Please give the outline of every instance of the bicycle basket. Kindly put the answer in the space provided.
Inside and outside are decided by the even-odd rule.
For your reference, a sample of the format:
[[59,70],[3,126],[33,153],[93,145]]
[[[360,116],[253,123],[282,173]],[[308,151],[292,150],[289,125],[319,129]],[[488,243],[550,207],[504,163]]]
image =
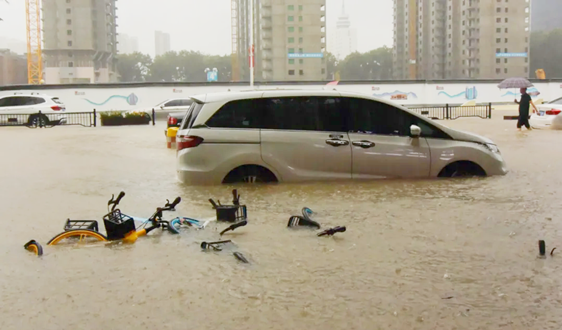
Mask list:
[[216,210],[217,221],[232,222],[236,222],[248,219],[247,218],[247,210],[245,205],[219,205],[215,208]]
[[105,227],[108,239],[111,240],[118,240],[122,239],[129,233],[136,230],[134,219],[126,215],[121,213],[120,209],[116,209],[103,217]]

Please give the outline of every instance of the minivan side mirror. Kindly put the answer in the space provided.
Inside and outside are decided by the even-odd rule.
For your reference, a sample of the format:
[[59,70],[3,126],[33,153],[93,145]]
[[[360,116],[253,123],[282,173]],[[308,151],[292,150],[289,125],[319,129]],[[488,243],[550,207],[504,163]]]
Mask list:
[[415,125],[411,125],[410,128],[410,137],[415,138],[419,138],[421,135],[421,128],[419,126]]

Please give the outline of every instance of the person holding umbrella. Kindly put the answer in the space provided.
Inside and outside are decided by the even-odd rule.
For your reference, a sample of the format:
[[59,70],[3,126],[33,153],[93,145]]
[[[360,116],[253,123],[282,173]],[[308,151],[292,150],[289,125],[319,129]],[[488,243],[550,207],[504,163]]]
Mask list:
[[520,102],[515,99],[515,103],[519,104],[519,116],[517,124],[517,127],[520,131],[524,125],[528,130],[532,130],[529,123],[529,109],[531,104],[534,108],[533,113],[538,112],[536,107],[533,102],[530,95],[527,92],[527,88],[520,88],[521,96]]
[[531,127],[529,123],[529,109],[531,104],[535,110],[532,112],[538,112],[534,104],[531,99],[531,96],[527,92],[527,88],[534,86],[527,79],[520,77],[515,77],[511,78],[508,78],[502,81],[498,86],[501,89],[506,89],[519,88],[521,93],[521,101],[514,100],[519,106],[519,116],[517,124],[517,127],[520,131],[523,125],[529,130],[531,130]]

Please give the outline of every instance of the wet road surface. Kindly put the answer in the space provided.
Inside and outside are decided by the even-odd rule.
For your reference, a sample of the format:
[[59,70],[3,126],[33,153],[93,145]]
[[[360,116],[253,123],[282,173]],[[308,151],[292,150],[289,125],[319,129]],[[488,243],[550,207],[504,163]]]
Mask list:
[[[215,215],[207,199],[231,200],[231,187],[186,187],[175,180],[174,152],[165,148],[164,126],[109,128],[58,127],[50,129],[0,128],[0,195],[2,222],[0,248],[0,329],[415,329],[562,329],[562,254],[538,260],[537,239],[546,239],[548,252],[555,246],[562,248],[560,191],[562,186],[562,131],[515,132],[515,121],[502,121],[499,115],[493,120],[465,119],[444,123],[449,126],[489,136],[498,144],[511,172],[506,176],[481,179],[320,183],[238,187],[249,212],[249,225],[223,237],[234,241],[252,264],[244,265],[226,253],[203,253],[199,247],[200,241],[218,239],[218,229],[174,235],[157,231],[129,246],[96,244],[46,247],[48,239],[62,231],[66,219],[100,219],[106,212],[107,199],[123,189],[127,194],[119,207],[126,213],[148,217],[157,207],[179,195],[184,199],[173,214],[205,218]],[[348,232],[329,238],[318,238],[315,231],[291,231],[285,227],[290,215],[298,215],[303,206],[310,207],[323,227],[346,225]],[[23,249],[23,244],[32,238],[44,244],[45,254],[40,260]]]

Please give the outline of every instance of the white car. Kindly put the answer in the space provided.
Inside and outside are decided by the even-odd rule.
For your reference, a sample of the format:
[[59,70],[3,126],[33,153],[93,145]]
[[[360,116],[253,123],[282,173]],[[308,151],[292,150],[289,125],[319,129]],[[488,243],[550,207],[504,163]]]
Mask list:
[[183,120],[177,136],[177,172],[179,180],[188,184],[213,184],[243,182],[299,182],[312,180],[450,177],[503,175],[507,173],[506,165],[497,146],[487,138],[448,128],[414,113],[399,105],[367,95],[333,91],[291,91],[275,90],[219,93],[193,96],[194,103]]
[[537,109],[539,113],[531,115],[529,122],[533,128],[545,128],[562,129],[562,116],[558,116],[562,111],[562,97],[547,103],[541,104],[536,105]]
[[35,93],[27,94],[12,94],[0,96],[0,125],[54,125],[66,123],[66,118],[64,115],[66,108],[64,104],[56,97]]
[[175,99],[169,99],[158,104],[154,107],[155,111],[167,112],[168,113],[172,112],[187,111],[190,107],[193,102],[194,101],[190,98],[179,98]]

